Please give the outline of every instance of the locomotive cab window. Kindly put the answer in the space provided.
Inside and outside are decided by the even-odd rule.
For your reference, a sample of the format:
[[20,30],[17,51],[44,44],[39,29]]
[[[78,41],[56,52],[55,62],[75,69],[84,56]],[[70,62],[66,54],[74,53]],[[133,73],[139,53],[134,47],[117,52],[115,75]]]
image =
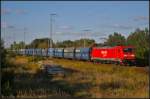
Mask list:
[[126,52],[133,52],[133,48],[124,48],[123,51]]

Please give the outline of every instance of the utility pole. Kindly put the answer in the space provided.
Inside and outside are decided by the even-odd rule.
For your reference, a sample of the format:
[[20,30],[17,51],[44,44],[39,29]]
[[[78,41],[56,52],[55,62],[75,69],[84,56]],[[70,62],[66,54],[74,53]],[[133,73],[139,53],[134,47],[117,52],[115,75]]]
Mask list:
[[[53,41],[52,43],[53,39],[52,41],[53,28],[53,16],[57,16],[56,15],[55,13],[51,13],[50,16],[50,36],[49,34],[50,37],[48,41],[48,48],[51,48],[53,47]],[[48,53],[48,49],[47,50],[47,55]]]
[[103,46],[106,40],[107,42],[107,38],[106,37],[102,37],[98,39],[103,40]]
[[83,44],[85,49],[86,45],[86,42],[85,41],[86,37],[86,33],[87,33],[91,30],[87,29],[86,30],[82,30],[85,32],[84,39],[84,43]]
[[[36,43],[34,42],[34,39],[33,39],[33,64],[35,59],[34,57],[36,57],[34,56],[35,55],[35,44],[34,43]],[[34,35],[33,35],[34,36]],[[34,37],[33,38],[34,38]]]
[[[25,36],[27,28],[24,27],[24,48],[25,50],[25,38],[26,34]],[[24,55],[25,55],[25,51],[24,50]]]
[[24,29],[24,50],[25,48],[25,27]]
[[15,28],[13,26],[9,26],[11,27],[7,27],[12,30],[12,51],[16,50],[15,49],[15,32],[14,34],[15,30],[14,32]]
[[7,41],[6,36],[5,32],[6,34],[5,29],[4,27],[4,40],[3,39],[4,43],[4,48],[6,48],[6,42],[5,41]]
[[13,44],[14,42],[13,47],[13,52],[15,49],[15,32],[13,32],[13,42],[14,40]]
[[51,13],[50,16],[50,40],[48,40],[49,42],[48,47],[52,48],[53,47],[52,44],[53,46],[52,41],[53,28],[53,16],[57,16],[56,15],[55,13]]

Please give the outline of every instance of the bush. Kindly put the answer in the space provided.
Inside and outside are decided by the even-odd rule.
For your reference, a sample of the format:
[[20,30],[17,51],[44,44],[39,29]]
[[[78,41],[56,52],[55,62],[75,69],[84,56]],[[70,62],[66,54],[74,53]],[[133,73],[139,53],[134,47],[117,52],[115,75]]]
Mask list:
[[2,82],[1,80],[2,92],[3,97],[4,96],[8,96],[12,95],[13,91],[14,83],[14,73],[11,71],[2,71],[2,80],[1,78]]
[[44,57],[38,56],[33,56],[29,57],[29,62],[34,62],[32,61],[36,62],[40,61],[44,59]]

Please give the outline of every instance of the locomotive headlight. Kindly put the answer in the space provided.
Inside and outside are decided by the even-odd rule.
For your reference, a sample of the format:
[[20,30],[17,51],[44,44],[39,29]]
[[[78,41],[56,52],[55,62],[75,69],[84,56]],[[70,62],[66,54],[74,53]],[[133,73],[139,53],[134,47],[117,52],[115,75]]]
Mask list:
[[134,57],[136,55],[133,54],[130,56]]
[[126,53],[125,55],[124,53],[124,57],[127,57]]

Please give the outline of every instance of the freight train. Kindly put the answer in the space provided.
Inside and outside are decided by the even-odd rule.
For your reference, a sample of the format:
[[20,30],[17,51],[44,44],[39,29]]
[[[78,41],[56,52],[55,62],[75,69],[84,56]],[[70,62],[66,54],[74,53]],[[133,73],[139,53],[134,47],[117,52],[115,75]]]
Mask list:
[[57,48],[39,49],[22,49],[16,50],[16,53],[20,55],[30,55],[47,57],[62,58],[75,60],[79,60],[90,61],[96,63],[106,63],[123,64],[127,64],[132,65],[136,63],[135,60],[134,47],[132,46],[116,46],[112,47],[96,47],[78,48]]

